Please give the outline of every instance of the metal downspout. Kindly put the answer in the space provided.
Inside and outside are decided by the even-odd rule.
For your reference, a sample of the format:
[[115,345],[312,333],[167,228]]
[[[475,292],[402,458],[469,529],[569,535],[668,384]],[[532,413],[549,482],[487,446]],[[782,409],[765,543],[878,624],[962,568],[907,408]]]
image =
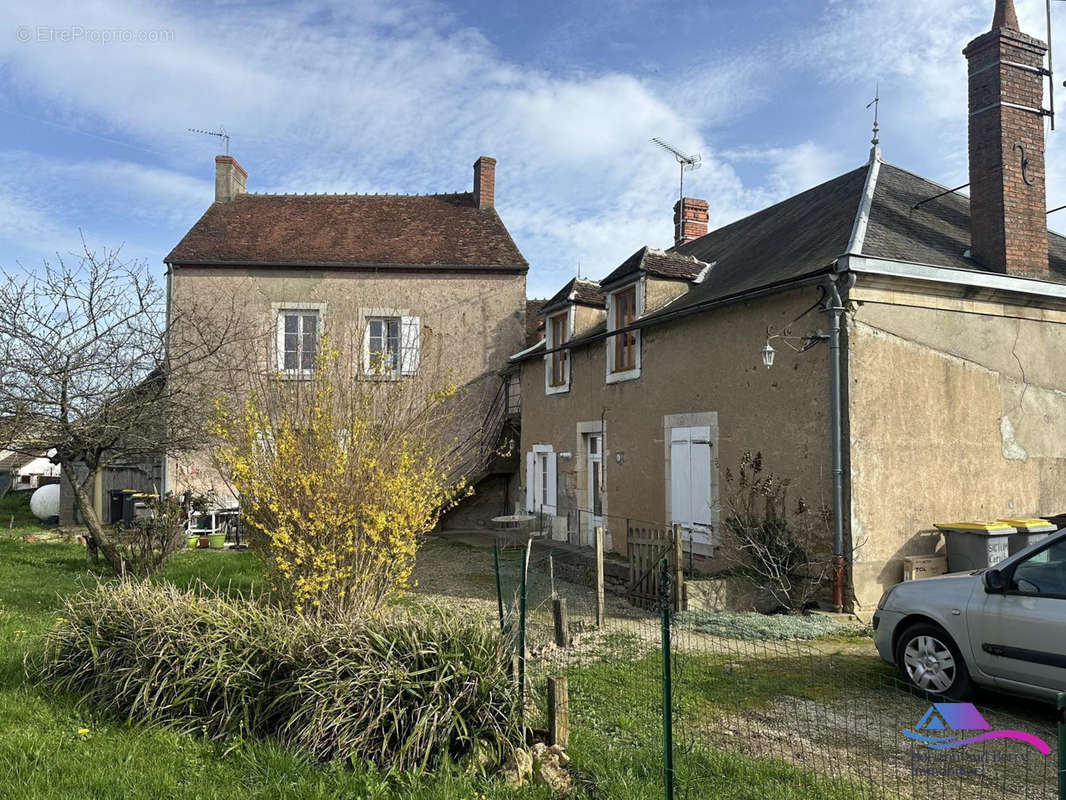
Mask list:
[[[843,593],[845,558],[844,551],[844,492],[842,425],[841,354],[841,319],[845,310],[838,287],[837,279],[834,275],[827,284],[828,296],[824,310],[830,317],[829,348],[832,460],[833,506],[833,602],[834,611],[840,612],[843,608]],[[851,282],[850,275],[845,281],[845,289]]]

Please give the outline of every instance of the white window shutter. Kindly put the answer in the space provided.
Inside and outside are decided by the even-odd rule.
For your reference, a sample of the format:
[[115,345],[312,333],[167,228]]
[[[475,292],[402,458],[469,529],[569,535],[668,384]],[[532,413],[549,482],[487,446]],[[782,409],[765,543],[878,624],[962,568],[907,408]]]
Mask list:
[[692,520],[696,525],[705,527],[709,530],[711,523],[711,449],[708,437],[693,437],[690,448],[690,469],[692,492]]
[[548,482],[547,489],[548,495],[545,499],[545,507],[548,512],[555,515],[557,506],[557,457],[556,453],[552,452],[548,454],[547,462],[548,466]]
[[401,353],[400,366],[402,375],[413,375],[418,372],[420,356],[420,345],[421,329],[420,316],[405,316],[401,318],[400,343]]
[[672,432],[670,469],[671,493],[671,522],[685,525],[691,523],[691,481],[689,444],[687,440],[687,430],[674,428]]
[[531,513],[535,511],[536,465],[535,454],[531,451],[526,453],[526,475],[525,479],[526,485],[526,511]]

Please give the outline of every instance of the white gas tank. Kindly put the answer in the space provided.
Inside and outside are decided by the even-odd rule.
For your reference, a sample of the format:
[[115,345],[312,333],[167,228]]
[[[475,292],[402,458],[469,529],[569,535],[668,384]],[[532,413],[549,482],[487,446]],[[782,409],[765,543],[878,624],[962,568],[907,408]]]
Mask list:
[[60,484],[49,484],[36,489],[30,499],[30,510],[38,519],[43,520],[58,516],[60,505]]

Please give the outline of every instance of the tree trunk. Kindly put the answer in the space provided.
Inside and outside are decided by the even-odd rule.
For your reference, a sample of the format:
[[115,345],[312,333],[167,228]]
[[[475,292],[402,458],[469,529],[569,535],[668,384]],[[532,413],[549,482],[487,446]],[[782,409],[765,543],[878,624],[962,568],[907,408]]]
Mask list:
[[75,505],[87,527],[87,560],[94,564],[98,558],[98,551],[102,553],[116,574],[121,573],[123,560],[112,538],[100,519],[86,489],[89,481],[93,480],[98,470],[89,469],[89,477],[83,483],[78,480],[74,470],[74,466],[65,460],[61,468],[72,488]]

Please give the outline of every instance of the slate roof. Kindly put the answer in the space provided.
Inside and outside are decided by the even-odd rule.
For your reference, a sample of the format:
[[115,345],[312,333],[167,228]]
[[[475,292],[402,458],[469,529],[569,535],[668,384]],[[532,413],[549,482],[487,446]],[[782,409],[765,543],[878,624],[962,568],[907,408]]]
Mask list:
[[621,283],[627,279],[642,272],[662,278],[694,281],[707,265],[690,254],[677,251],[663,251],[645,246],[638,250],[600,282],[601,287]]
[[[924,203],[917,209],[912,206],[948,189],[891,164],[882,162],[875,188],[869,224],[862,251],[863,255],[930,265],[982,271],[982,266],[963,255],[970,247],[969,197],[955,193]],[[1049,230],[1049,263],[1052,282],[1066,282],[1066,237]]]
[[[847,253],[864,193],[872,162],[666,252],[667,256],[689,256],[711,265],[704,278],[678,299],[646,316],[648,320],[696,305],[731,298],[742,298],[746,293],[833,271],[836,259]],[[993,272],[964,255],[970,248],[969,198],[954,192],[930,201],[948,188],[886,162],[879,160],[866,231],[857,255],[976,272]],[[1049,230],[1050,281],[1066,284],[1066,237]],[[620,279],[639,270],[648,253],[663,253],[646,247],[633,254],[600,283],[603,288],[619,283]],[[602,324],[573,340],[574,346],[603,334],[606,326]]]
[[606,299],[600,290],[600,286],[598,282],[582,278],[573,278],[563,288],[542,305],[541,314],[572,303],[598,308],[606,308]]
[[523,271],[529,267],[494,208],[476,208],[472,193],[428,195],[292,195],[239,194],[230,202],[214,202],[164,260],[170,264],[232,265],[249,264],[305,266],[408,266],[428,268],[500,269]]

